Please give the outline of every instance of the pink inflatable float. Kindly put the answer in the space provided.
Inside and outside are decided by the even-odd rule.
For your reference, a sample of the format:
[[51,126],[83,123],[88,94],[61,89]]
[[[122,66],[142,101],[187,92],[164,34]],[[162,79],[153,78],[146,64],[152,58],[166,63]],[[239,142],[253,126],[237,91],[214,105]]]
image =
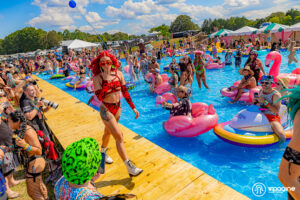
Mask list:
[[[162,80],[163,82],[155,88],[154,92],[159,95],[167,92],[171,90],[171,88],[169,84],[168,83],[169,77],[167,77],[167,74],[161,74]],[[149,83],[155,84],[156,80],[155,76],[151,73],[147,73],[145,77],[145,81]]]
[[289,78],[290,82],[289,81],[289,86],[291,87],[295,86],[300,85],[300,74],[294,74],[293,72],[290,74],[286,73],[282,73],[277,76],[277,78],[281,78],[285,77]]
[[168,121],[164,122],[163,125],[164,130],[170,135],[172,136],[181,137],[194,137],[204,133],[208,131],[216,126],[218,122],[218,116],[214,108],[210,103],[209,107],[207,104],[198,102],[200,103],[193,103],[192,106],[192,118],[185,116],[171,116]]
[[[274,61],[273,66],[272,64],[271,68],[269,72],[269,75],[272,75],[274,78],[274,84],[275,82],[276,84],[277,80],[276,77],[278,76],[281,63],[281,54],[279,52],[275,51],[271,51],[271,52],[267,54],[265,62],[265,64],[268,68],[269,67],[271,62]],[[273,85],[273,86],[274,88],[275,84]]]
[[[243,93],[238,101],[242,101],[244,102],[251,103],[254,97],[254,93],[259,91],[261,88],[262,87],[255,87],[257,88],[252,89],[248,92]],[[237,94],[238,92],[238,90],[236,90],[232,91],[227,88],[222,88],[221,91],[220,91],[223,96],[231,98],[233,100]],[[237,87],[239,85],[240,81],[236,81],[233,85],[232,87]]]
[[213,61],[210,55],[204,55],[206,56],[204,57],[209,59],[207,63],[205,64],[205,68],[208,69],[217,69],[224,68],[225,66],[225,62],[224,62],[220,64],[216,63],[213,63]]
[[177,103],[177,99],[175,95],[171,93],[166,93],[160,96],[157,96],[156,99],[156,104],[163,104],[161,103],[166,102]]

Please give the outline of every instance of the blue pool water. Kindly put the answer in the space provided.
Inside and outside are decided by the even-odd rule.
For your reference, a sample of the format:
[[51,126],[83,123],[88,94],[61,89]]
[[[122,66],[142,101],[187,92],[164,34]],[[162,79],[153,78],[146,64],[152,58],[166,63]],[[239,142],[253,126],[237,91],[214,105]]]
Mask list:
[[[277,145],[264,148],[250,148],[235,146],[222,141],[211,131],[194,138],[178,138],[169,136],[162,128],[162,122],[167,120],[169,116],[169,111],[156,107],[155,100],[155,95],[149,93],[148,86],[144,80],[139,80],[135,88],[129,92],[136,106],[140,113],[140,118],[135,121],[133,112],[124,99],[121,100],[122,112],[120,123],[156,144],[186,161],[223,183],[252,199],[286,199],[286,193],[279,193],[275,194],[267,191],[263,197],[256,197],[252,192],[252,186],[256,183],[262,183],[267,187],[283,187],[277,177],[279,167],[284,150],[284,147],[281,148]],[[236,81],[242,78],[237,69],[233,66],[227,66],[223,69],[213,70],[207,70],[207,81],[211,90],[203,89],[199,91],[196,79],[193,84],[193,95],[192,102],[203,102],[209,104],[213,104],[219,116],[219,122],[223,122],[231,120],[234,115],[246,106],[241,103],[233,105],[227,103],[228,99],[221,96],[220,91],[221,87],[230,86]],[[65,86],[66,81],[58,80],[49,80],[50,75],[40,75],[40,77],[87,104],[90,96],[83,90],[75,91]],[[287,65],[287,53],[282,53],[283,60],[281,66],[280,73],[289,73],[297,67],[300,67],[300,64]],[[166,61],[162,61],[161,68],[170,63],[171,59]],[[258,56],[264,64],[266,55]],[[224,59],[224,54],[220,54],[223,61]],[[247,58],[243,58],[243,63],[245,62]],[[127,65],[123,61],[123,66]],[[270,70],[265,68],[266,71]]]

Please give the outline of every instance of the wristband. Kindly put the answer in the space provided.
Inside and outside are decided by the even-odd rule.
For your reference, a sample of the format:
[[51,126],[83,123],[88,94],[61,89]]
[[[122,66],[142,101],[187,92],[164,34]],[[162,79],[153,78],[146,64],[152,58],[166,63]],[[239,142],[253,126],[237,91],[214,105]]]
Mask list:
[[30,144],[26,150],[28,152],[30,152],[32,150],[32,146]]
[[29,144],[28,143],[22,148],[25,150],[28,148]]
[[269,102],[265,100],[263,103],[266,107],[269,105]]

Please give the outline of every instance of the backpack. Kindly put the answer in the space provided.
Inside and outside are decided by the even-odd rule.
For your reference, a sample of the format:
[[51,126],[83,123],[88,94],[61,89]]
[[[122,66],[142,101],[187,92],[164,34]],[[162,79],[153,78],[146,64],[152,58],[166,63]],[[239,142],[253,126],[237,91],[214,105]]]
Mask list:
[[39,140],[42,146],[44,155],[50,160],[57,160],[59,158],[58,154],[55,149],[54,144],[53,142],[49,140],[49,138],[45,135],[43,131],[38,130],[37,133]]

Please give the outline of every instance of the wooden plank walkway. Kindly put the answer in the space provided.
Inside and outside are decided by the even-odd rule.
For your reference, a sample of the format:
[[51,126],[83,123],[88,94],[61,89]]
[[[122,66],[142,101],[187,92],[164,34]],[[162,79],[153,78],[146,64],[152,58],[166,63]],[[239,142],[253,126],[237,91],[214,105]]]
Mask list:
[[[106,173],[98,180],[96,184],[98,191],[105,195],[121,193],[132,193],[142,200],[154,200],[193,199],[197,200],[202,199],[236,199],[240,200],[248,198],[211,177],[200,170],[133,132],[120,124],[125,140],[125,146],[129,157],[140,167],[145,171],[137,177],[131,178],[129,177],[125,166],[117,153],[113,138],[111,138],[109,154],[114,160],[114,164],[106,165]],[[46,113],[47,121],[60,143],[65,148],[71,143],[84,137],[90,137],[95,138],[101,145],[101,138],[104,130],[104,126],[97,111],[68,94],[43,80],[39,79],[38,85],[43,91],[43,97],[60,104],[57,110],[51,109]]]

